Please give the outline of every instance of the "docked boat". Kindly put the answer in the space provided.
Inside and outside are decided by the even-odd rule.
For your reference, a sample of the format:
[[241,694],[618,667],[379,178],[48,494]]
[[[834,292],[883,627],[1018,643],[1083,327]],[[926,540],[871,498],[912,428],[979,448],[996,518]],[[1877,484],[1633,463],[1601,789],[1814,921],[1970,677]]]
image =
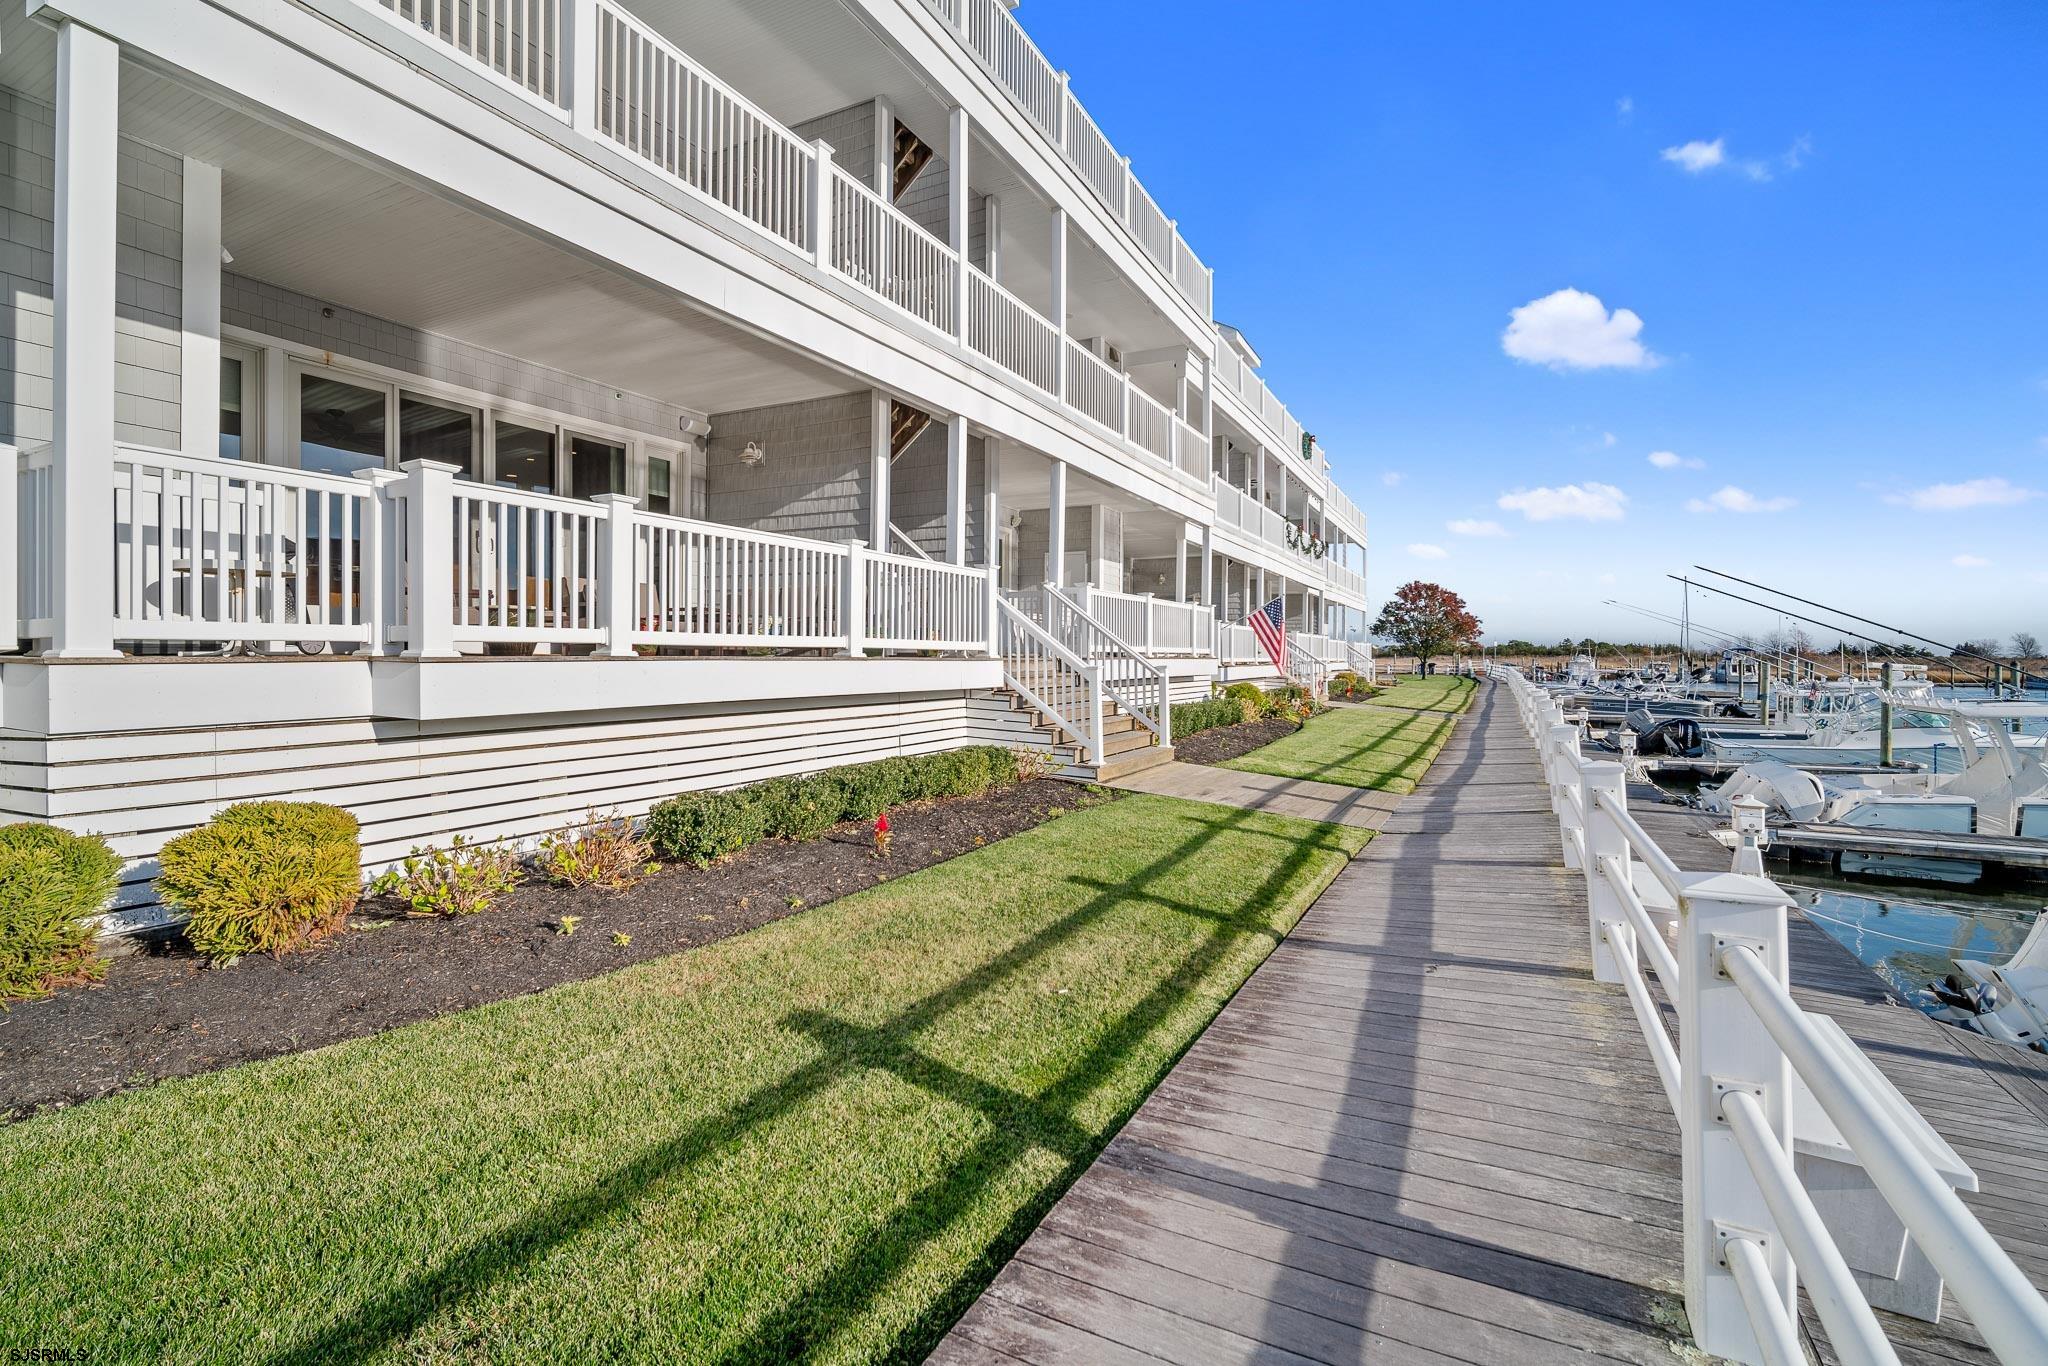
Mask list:
[[1998,1041],[2048,1053],[2048,913],[2038,915],[2026,939],[2008,961],[1999,965],[1972,959],[1954,959],[1956,971],[1927,989],[1931,1014],[1945,1022],[1968,1028]]

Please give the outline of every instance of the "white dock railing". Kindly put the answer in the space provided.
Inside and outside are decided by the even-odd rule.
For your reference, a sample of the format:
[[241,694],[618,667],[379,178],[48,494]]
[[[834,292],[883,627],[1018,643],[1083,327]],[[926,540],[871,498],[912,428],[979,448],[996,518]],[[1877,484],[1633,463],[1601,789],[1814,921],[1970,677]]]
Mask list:
[[[1579,734],[1552,699],[1512,669],[1494,668],[1541,756],[1569,867],[1584,874],[1595,979],[1623,986],[1681,1130],[1686,1309],[1697,1344],[1711,1355],[1774,1366],[1806,1360],[1796,1326],[1798,1286],[1803,1282],[1839,1359],[1849,1364],[1897,1362],[1862,1285],[1897,1309],[1926,1319],[1938,1316],[1942,1279],[2002,1362],[2048,1362],[2048,1304],[1954,1192],[1975,1187],[1975,1177],[1830,1018],[1804,1012],[1788,990],[1787,894],[1762,875],[1760,813],[1739,813],[1734,872],[1684,873],[1629,813],[1622,765],[1583,758]],[[1798,1165],[1806,1143],[1824,1143],[1836,1156],[1821,1190],[1809,1191]],[[1646,965],[1678,1012],[1675,1043],[1643,971]]]

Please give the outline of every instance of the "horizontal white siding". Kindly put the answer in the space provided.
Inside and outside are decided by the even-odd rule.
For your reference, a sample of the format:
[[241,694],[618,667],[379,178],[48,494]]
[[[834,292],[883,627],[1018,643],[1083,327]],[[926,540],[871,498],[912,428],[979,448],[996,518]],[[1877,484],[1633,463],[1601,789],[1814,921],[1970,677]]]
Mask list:
[[129,864],[112,927],[135,928],[160,920],[149,883],[161,844],[234,802],[270,798],[324,801],[347,808],[362,822],[365,870],[386,866],[416,846],[444,844],[458,833],[472,840],[527,844],[594,809],[618,809],[637,817],[665,797],[893,756],[934,752],[986,743],[1043,747],[1048,739],[1001,694],[956,692],[646,712],[568,724],[547,716],[464,723],[344,720],[275,726],[119,733],[0,741],[0,809],[6,819],[48,819],[67,828],[104,835]]

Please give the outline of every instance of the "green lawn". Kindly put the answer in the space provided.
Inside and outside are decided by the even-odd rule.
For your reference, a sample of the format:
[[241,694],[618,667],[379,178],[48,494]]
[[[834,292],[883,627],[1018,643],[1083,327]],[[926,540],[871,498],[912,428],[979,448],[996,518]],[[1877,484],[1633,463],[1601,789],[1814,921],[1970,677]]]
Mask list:
[[779,1361],[807,1351],[837,1361],[920,1359],[1136,1104],[1366,838],[1363,832],[1202,804],[1138,796],[1068,815],[1010,840],[725,942],[586,982],[318,1051],[116,1096],[0,1130],[0,1224],[8,1233],[0,1347],[85,1348],[94,1359],[324,1363],[342,1360]]
[[1300,730],[1224,765],[1237,770],[1406,794],[1411,791],[1454,730],[1454,714],[1469,705],[1474,686],[1470,679],[1431,677],[1403,681],[1363,706],[1336,708],[1310,721]]
[[1473,679],[1441,675],[1404,679],[1373,699],[1371,705],[1421,711],[1446,712],[1462,712],[1468,707],[1476,687]]

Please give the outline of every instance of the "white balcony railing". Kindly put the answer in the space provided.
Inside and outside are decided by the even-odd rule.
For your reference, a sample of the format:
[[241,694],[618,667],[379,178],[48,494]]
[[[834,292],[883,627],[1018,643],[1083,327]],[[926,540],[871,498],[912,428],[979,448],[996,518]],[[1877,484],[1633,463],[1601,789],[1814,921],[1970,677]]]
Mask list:
[[[1804,1288],[1838,1359],[1854,1364],[1898,1362],[1866,1295],[1882,1292],[1888,1308],[1930,1320],[1940,1314],[1942,1279],[1999,1361],[2048,1362],[2048,1303],[1954,1192],[1976,1187],[1976,1176],[1832,1019],[1802,1010],[1789,990],[1788,895],[1762,874],[1763,807],[1738,804],[1730,872],[1684,873],[1630,812],[1623,764],[1585,759],[1577,730],[1552,698],[1511,669],[1495,668],[1541,760],[1568,867],[1583,875],[1595,979],[1623,988],[1679,1127],[1685,1287],[1688,1326],[1703,1353],[1745,1363],[1803,1362],[1798,1292]],[[1818,1203],[1807,1189],[1801,1137],[1826,1147]],[[1677,1009],[1675,1042],[1647,975]]]
[[[896,309],[993,361],[1038,394],[1058,402],[1065,367],[1065,404],[1130,443],[1134,450],[1205,483],[1209,438],[1129,385],[1129,378],[1063,336],[1058,324],[961,260],[957,252],[836,163],[825,145],[804,140],[712,74],[616,0],[357,0],[367,9],[440,42],[496,80],[510,84],[574,128],[710,203]],[[933,0],[1033,119],[1061,139],[1150,253],[1187,286],[1209,280],[1166,220],[998,0]]]
[[968,346],[1047,394],[1058,393],[1061,337],[1054,324],[980,271],[970,268]]
[[851,553],[847,546],[752,531],[685,519],[635,512],[634,601],[632,616],[635,644],[660,645],[786,647],[832,647],[847,643],[846,589]]

